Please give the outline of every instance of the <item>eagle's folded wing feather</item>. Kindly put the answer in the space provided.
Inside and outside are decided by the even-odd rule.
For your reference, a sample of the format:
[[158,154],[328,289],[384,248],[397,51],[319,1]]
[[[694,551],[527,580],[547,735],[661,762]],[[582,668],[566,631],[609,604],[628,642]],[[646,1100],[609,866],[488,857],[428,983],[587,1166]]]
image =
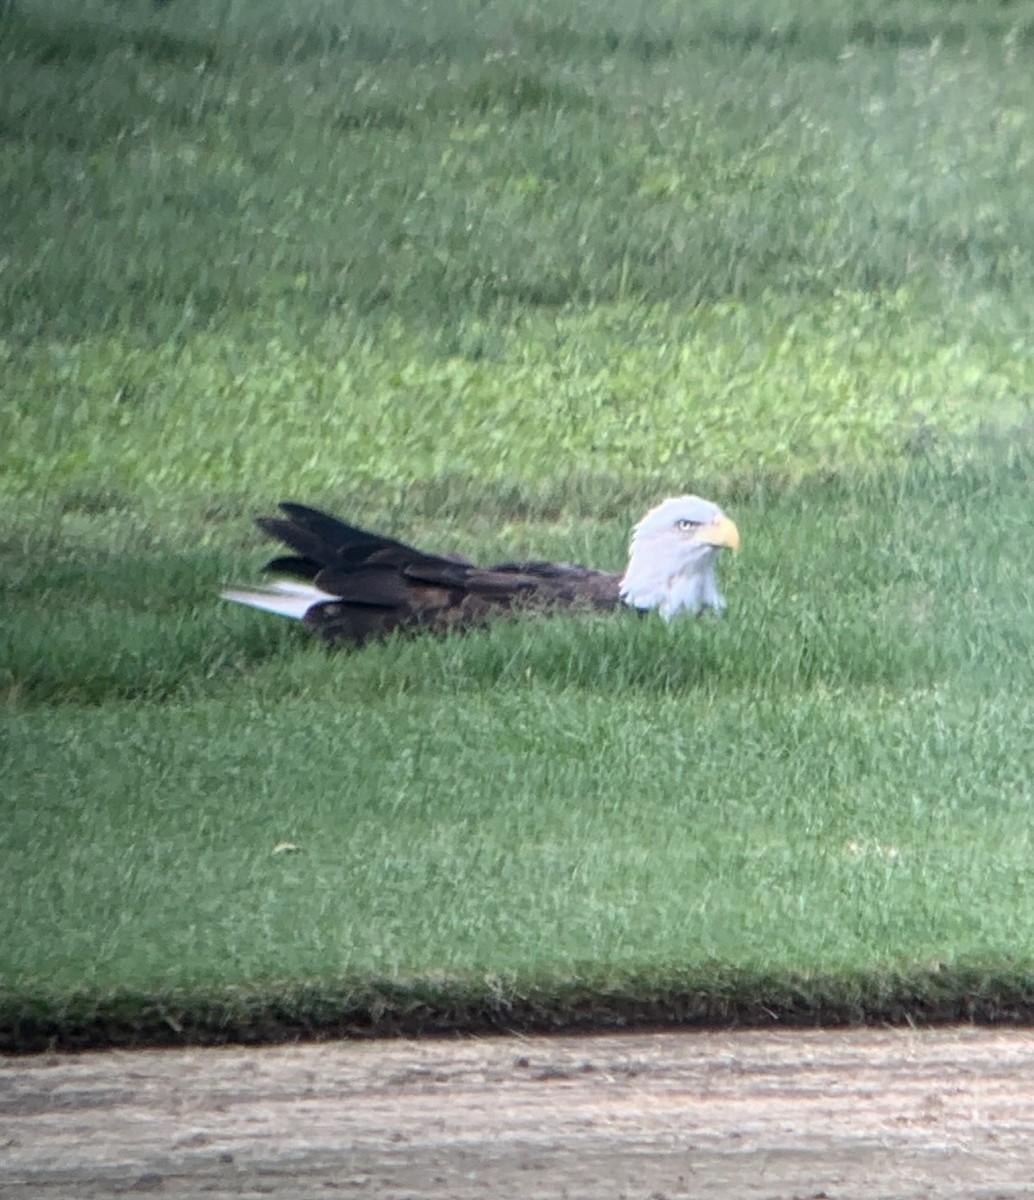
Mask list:
[[298,617],[328,641],[347,640],[359,643],[401,629],[420,627],[441,631],[477,624],[496,614],[560,607],[615,608],[619,603],[619,576],[582,567],[544,562],[505,563],[483,568],[461,559],[427,554],[398,541],[367,532],[300,504],[281,504],[283,516],[259,518],[260,527],[296,553],[271,560],[265,570],[305,581],[314,590],[286,593],[284,584],[251,593],[227,593],[229,598]]

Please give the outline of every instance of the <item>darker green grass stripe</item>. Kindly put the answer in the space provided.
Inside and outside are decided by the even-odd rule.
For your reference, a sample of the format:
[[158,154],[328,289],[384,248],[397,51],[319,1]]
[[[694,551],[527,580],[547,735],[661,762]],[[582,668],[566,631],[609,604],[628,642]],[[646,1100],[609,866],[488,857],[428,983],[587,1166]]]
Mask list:
[[594,978],[590,968],[582,978],[553,982],[505,982],[493,977],[474,979],[348,980],[197,991],[84,993],[60,996],[0,994],[0,1053],[13,1054],[125,1047],[130,1048],[272,1043],[285,1041],[546,1032],[599,1032],[636,1029],[719,1029],[753,1027],[835,1027],[860,1024],[928,1025],[963,1022],[1034,1025],[1034,965],[1004,968],[973,963],[945,968],[889,968],[830,974],[789,971],[758,972],[717,965],[662,978]]

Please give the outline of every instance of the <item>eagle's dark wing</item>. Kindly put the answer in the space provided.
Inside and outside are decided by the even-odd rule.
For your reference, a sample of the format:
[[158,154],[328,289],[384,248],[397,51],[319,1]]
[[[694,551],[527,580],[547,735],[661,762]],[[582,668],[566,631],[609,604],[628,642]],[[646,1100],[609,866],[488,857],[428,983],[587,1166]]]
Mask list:
[[484,568],[460,559],[427,554],[403,543],[350,526],[325,513],[300,505],[286,503],[279,505],[285,517],[259,519],[259,525],[296,553],[272,560],[265,569],[305,580],[330,598],[314,602],[304,615],[305,624],[329,641],[349,641],[359,644],[397,630],[420,627],[440,632],[483,622],[495,615],[560,608],[615,609],[619,604],[619,575],[571,565],[542,562],[504,563]]

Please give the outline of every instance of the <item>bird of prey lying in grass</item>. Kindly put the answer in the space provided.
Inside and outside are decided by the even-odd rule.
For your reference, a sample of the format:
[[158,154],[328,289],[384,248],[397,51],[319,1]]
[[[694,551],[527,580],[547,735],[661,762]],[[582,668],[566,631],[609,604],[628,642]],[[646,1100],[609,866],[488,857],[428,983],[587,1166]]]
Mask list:
[[719,550],[739,547],[738,529],[716,504],[691,495],[665,499],[634,527],[626,572],[619,574],[569,564],[538,561],[500,563],[485,568],[459,558],[426,553],[398,541],[353,527],[317,510],[290,502],[279,505],[283,516],[258,519],[259,527],[291,548],[292,554],[272,560],[264,569],[286,578],[253,589],[223,591],[223,598],[301,621],[329,642],[362,643],[395,631],[423,628],[438,632],[482,623],[491,618],[516,612],[630,608],[643,611],[656,609],[666,621],[682,610],[692,613],[725,608],[714,573]]

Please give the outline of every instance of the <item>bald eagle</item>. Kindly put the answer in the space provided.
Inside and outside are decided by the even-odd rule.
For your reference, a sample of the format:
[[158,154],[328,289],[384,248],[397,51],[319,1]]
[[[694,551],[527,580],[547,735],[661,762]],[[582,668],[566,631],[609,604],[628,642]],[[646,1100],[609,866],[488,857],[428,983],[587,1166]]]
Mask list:
[[739,530],[716,504],[692,495],[664,499],[633,528],[626,570],[622,575],[570,564],[539,561],[505,562],[484,568],[462,558],[425,553],[399,541],[350,526],[319,510],[293,503],[280,503],[281,516],[259,518],[258,525],[294,553],[270,561],[264,570],[287,577],[252,589],[222,591],[225,599],[298,620],[329,642],[363,643],[398,630],[425,629],[439,632],[478,624],[496,616],[526,611],[613,610],[623,606],[642,611],[657,610],[666,621],[680,612],[721,611],[725,606],[714,573],[719,550],[739,547]]

